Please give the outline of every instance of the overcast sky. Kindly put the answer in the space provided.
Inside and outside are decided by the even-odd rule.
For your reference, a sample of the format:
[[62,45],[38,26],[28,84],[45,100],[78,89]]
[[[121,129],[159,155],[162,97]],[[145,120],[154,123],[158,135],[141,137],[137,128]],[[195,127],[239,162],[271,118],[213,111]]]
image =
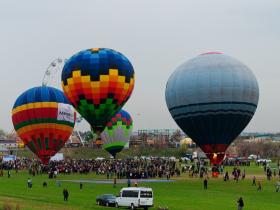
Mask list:
[[[1,72],[0,93],[1,98],[0,111],[0,127],[8,131],[12,131],[11,112],[12,106],[18,95],[27,89],[41,84],[44,73],[50,62],[58,57],[68,58],[73,54],[84,49],[96,47],[104,47],[116,49],[128,57],[135,68],[136,78],[135,88],[132,96],[124,107],[133,117],[135,124],[135,129],[144,128],[177,128],[167,109],[165,101],[165,87],[167,79],[177,66],[183,62],[201,53],[209,51],[221,51],[238,59],[251,68],[258,80],[260,91],[260,99],[258,108],[254,117],[245,131],[280,131],[279,121],[280,93],[279,73],[280,67],[280,0],[236,0],[232,1],[220,0],[140,0],[90,0],[86,1],[54,0],[42,1],[36,0],[10,1],[0,0],[0,54]],[[85,129],[90,127],[84,122]]]

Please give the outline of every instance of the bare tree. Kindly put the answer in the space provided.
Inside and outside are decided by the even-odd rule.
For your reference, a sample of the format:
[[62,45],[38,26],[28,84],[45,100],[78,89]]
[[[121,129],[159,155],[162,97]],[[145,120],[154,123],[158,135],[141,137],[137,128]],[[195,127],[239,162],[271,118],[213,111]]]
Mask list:
[[7,134],[8,135],[4,130],[0,128],[0,138],[7,138]]
[[178,128],[176,131],[175,130],[171,136],[170,140],[173,142],[179,142],[182,138],[181,132]]
[[280,142],[247,142],[241,141],[237,143],[236,144],[237,152],[239,156],[248,156],[251,154],[259,155],[260,157],[267,158],[279,158],[280,156]]

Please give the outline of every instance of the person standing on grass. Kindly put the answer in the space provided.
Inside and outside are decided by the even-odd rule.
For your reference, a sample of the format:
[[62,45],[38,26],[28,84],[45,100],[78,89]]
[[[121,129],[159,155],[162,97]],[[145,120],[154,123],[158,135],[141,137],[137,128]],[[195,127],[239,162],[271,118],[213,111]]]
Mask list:
[[28,188],[31,188],[32,184],[32,182],[30,178],[28,178],[27,183]]
[[63,191],[64,201],[68,201],[69,193],[67,189],[65,187]]
[[246,175],[245,170],[246,169],[243,169],[242,176],[242,180],[244,180]]
[[256,177],[254,175],[253,180],[252,186],[256,186]]
[[258,186],[257,191],[261,191],[262,189],[262,185],[260,179],[258,182]]
[[9,169],[8,171],[8,178],[12,177],[11,176],[11,173]]
[[127,187],[131,187],[131,182],[130,178],[128,178],[127,183]]
[[275,184],[276,190],[275,188],[276,192],[279,192],[280,184],[280,182],[276,182],[276,186]]
[[107,178],[108,180],[109,178],[109,172],[108,170],[106,174]]
[[227,170],[224,176],[224,181],[230,180],[229,179],[229,175]]
[[116,188],[116,178],[114,178],[113,183],[113,187]]
[[242,197],[240,197],[237,202],[237,206],[238,208],[236,209],[240,210],[243,210],[244,205],[244,201],[243,201]]
[[47,188],[47,182],[45,180],[43,183],[43,188]]
[[79,187],[80,185],[80,190],[84,189],[83,188],[83,185],[81,181],[80,183]]
[[204,188],[206,191],[208,186],[208,181],[206,177],[203,182]]

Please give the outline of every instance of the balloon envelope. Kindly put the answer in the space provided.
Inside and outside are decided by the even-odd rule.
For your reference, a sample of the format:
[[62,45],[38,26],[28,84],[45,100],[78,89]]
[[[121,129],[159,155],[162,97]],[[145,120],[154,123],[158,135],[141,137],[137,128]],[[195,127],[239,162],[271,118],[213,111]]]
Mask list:
[[115,157],[116,153],[120,152],[129,142],[133,127],[133,122],[131,116],[125,111],[124,110],[120,110],[117,114],[115,114],[107,124],[106,128],[105,129],[101,134],[101,139],[104,141],[103,148],[107,151],[113,156]]
[[199,147],[204,151],[213,164],[218,164],[223,160],[226,149],[247,125],[253,116],[257,107],[259,95],[257,80],[249,68],[237,60],[221,53],[212,52],[200,55],[184,63],[176,69],[167,82],[165,95],[168,108],[172,116],[181,129],[196,142]]
[[134,84],[134,70],[132,65],[126,57],[120,53],[111,49],[101,48],[95,48],[82,51],[72,56],[65,64],[62,73],[62,86],[66,96],[80,114],[84,118],[88,121],[94,131],[101,133],[104,129],[107,123],[115,113],[121,109],[121,108],[129,98],[133,90]]
[[42,87],[37,87],[27,90],[18,97],[12,109],[12,119],[14,127],[18,135],[29,148],[34,153],[41,159],[44,164],[47,164],[51,156],[55,155],[64,145],[70,136],[72,132],[75,122],[75,113],[73,108],[69,103],[62,91],[51,87],[44,86]]

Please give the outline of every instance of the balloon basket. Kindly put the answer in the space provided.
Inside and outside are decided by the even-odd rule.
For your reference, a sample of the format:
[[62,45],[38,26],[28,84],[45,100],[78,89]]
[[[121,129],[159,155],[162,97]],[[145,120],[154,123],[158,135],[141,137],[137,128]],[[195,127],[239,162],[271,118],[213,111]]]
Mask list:
[[214,178],[218,178],[219,176],[219,172],[212,172],[212,177]]

